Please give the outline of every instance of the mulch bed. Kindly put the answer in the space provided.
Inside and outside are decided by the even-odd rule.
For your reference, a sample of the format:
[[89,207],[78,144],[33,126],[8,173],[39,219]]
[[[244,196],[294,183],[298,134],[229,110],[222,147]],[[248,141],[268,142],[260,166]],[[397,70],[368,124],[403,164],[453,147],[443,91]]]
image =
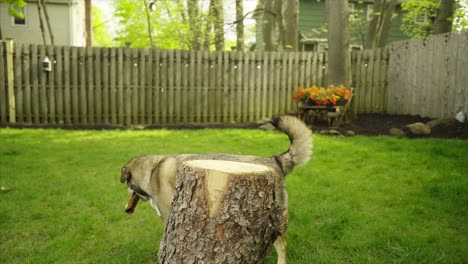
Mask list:
[[[380,135],[390,135],[389,130],[393,128],[405,129],[406,125],[418,122],[427,123],[433,119],[427,118],[423,118],[419,116],[403,115],[368,114],[360,114],[355,119],[348,123],[342,124],[338,130],[339,132],[344,133],[349,130],[353,131],[358,135],[367,135],[371,136]],[[418,137],[449,138],[468,139],[468,123],[460,123],[454,120],[446,124],[442,124],[433,128],[430,135],[424,136],[415,136]],[[323,130],[329,130],[328,123],[324,121],[318,121],[311,125],[313,132],[319,132]]]

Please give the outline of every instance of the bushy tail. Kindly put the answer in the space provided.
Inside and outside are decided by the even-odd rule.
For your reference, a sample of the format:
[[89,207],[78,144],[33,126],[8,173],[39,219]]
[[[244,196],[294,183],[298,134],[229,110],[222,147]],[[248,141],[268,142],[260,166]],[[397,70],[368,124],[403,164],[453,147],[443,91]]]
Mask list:
[[312,150],[313,146],[311,130],[299,119],[295,117],[291,116],[282,116],[271,121],[272,124],[279,130],[285,133],[289,137],[291,144],[288,151],[274,157],[281,166],[286,176],[296,165],[306,164],[309,161],[312,154]]

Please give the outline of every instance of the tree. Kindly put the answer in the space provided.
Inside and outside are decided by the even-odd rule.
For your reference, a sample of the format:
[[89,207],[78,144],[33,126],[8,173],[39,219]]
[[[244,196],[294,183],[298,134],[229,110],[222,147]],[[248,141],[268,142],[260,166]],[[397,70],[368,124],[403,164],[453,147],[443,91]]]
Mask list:
[[151,45],[151,38],[155,47],[169,49],[190,49],[194,50],[211,49],[216,42],[222,44],[217,46],[218,49],[224,49],[224,40],[222,2],[221,0],[212,0],[212,8],[205,9],[200,0],[161,0],[155,1],[154,11],[149,12],[145,16],[145,2],[149,1],[119,0],[113,1],[116,12],[115,14],[121,26],[117,33],[116,43],[123,46],[126,43],[131,43],[131,47],[147,47]]
[[[16,9],[21,8],[26,6],[26,1],[24,0],[0,0],[0,3],[4,3],[9,4],[9,11],[8,9],[9,15],[21,18],[24,18],[24,14],[21,13]],[[1,24],[0,26],[0,40],[3,39],[2,31],[1,28]]]
[[452,31],[452,20],[454,13],[455,4],[455,0],[444,0],[446,1],[442,1],[440,5],[432,27],[432,33],[435,34],[450,32]]
[[93,42],[94,46],[105,47],[109,47],[114,45],[112,37],[108,29],[107,24],[108,21],[103,21],[103,16],[102,11],[99,7],[95,6],[94,5],[92,9],[93,27]]
[[263,0],[263,6],[262,29],[264,46],[264,50],[267,51],[273,51],[276,49],[275,46],[275,42],[274,38],[275,32],[275,16],[274,18],[275,13],[273,12],[274,8],[274,0]]
[[[458,30],[467,29],[467,25],[466,8],[468,8],[468,0],[409,0],[401,5],[404,12],[401,29],[408,35],[414,38],[425,37],[431,34],[435,34],[449,32],[453,30]],[[456,24],[452,23],[455,21],[457,22]]]
[[223,1],[221,0],[212,0],[210,1],[214,3],[212,5],[213,10],[214,40],[215,46],[217,51],[221,51],[224,50],[224,20]]
[[388,36],[391,24],[392,17],[395,9],[396,4],[396,0],[376,0],[374,1],[372,17],[369,26],[366,44],[365,48],[371,49],[374,48],[383,47],[386,43]]
[[349,26],[348,19],[349,15],[348,6],[348,0],[326,0],[328,31],[328,52],[329,56],[328,69],[328,84],[343,84],[349,86],[351,82],[350,66],[351,68]]
[[244,50],[244,25],[243,20],[244,16],[243,11],[243,0],[235,0],[236,6],[236,48],[239,52]]
[[298,34],[299,12],[299,1],[297,0],[289,0],[287,1],[286,20],[286,29],[287,27],[286,36],[286,40],[285,47],[287,50],[291,50],[296,51],[298,47],[298,38],[299,32]]
[[[54,38],[51,26],[50,19],[48,14],[47,7],[45,4],[44,0],[38,0],[38,5],[39,3],[42,7],[44,18],[46,22],[48,30],[51,43],[51,45],[54,45]],[[40,17],[40,14],[39,15]]]
[[[92,5],[91,0],[85,0],[85,22],[84,20],[85,25],[85,29],[86,35],[85,33],[86,43],[86,47],[92,47],[93,45],[93,39],[92,20]],[[42,1],[44,0],[40,0]]]
[[263,0],[257,7],[257,12],[261,12],[262,16],[262,20],[261,24],[263,37],[264,50],[268,51],[272,51],[280,49],[287,50],[297,50],[298,44],[298,27],[299,5],[298,0],[290,0],[286,1],[276,0]]

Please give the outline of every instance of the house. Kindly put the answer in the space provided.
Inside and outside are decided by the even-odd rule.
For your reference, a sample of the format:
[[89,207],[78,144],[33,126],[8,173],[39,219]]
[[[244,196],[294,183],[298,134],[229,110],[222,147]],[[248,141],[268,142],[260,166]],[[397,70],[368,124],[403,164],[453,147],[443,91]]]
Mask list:
[[[51,26],[55,45],[80,46],[85,46],[85,9],[83,0],[47,0],[45,3]],[[10,38],[19,43],[36,44],[43,44],[43,41],[41,32],[37,0],[26,0],[27,4],[25,7],[16,10],[24,14],[24,19],[10,16],[8,12],[9,8],[9,4],[4,3],[0,3],[0,26],[3,39]],[[47,33],[46,38],[47,44],[51,44]],[[47,28],[47,26],[44,21],[44,27]]]
[[[299,50],[308,51],[323,51],[327,49],[326,12],[325,0],[299,0]],[[359,49],[362,48],[367,37],[367,32],[369,23],[373,9],[373,0],[349,0],[349,8],[356,21],[350,24],[350,29],[351,47]],[[390,43],[395,41],[409,39],[400,29],[402,13],[401,4],[402,0],[399,0],[395,10],[396,17],[393,18],[387,42]],[[263,24],[261,21],[262,17],[260,15],[257,19],[257,28],[256,32],[257,44],[259,50],[263,50],[263,41],[261,25]]]

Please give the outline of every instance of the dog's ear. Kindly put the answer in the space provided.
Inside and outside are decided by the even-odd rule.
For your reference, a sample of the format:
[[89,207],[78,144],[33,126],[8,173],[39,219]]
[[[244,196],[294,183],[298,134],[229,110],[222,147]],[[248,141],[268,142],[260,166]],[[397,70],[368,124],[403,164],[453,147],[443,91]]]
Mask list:
[[120,181],[122,183],[128,182],[130,180],[132,175],[130,171],[125,167],[124,166],[121,170],[121,174]]

